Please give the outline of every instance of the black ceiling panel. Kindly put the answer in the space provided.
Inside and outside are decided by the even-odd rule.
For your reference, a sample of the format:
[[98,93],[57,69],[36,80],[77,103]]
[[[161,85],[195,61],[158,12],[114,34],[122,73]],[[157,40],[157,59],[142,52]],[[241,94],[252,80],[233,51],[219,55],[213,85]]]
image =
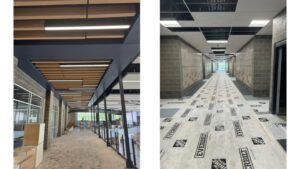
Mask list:
[[227,48],[223,47],[213,47],[211,48],[212,50],[217,49],[224,49],[225,50]]
[[186,6],[183,2],[183,0],[160,0],[160,2],[161,12],[165,12],[163,13],[170,12],[180,12],[184,13],[185,12],[189,12]]
[[235,12],[238,1],[239,0],[185,0],[186,3],[188,7],[191,12]]
[[231,34],[232,35],[254,35],[260,30],[261,30],[262,27],[232,27]]
[[206,40],[228,40],[229,35],[230,31],[231,28],[229,27],[201,27],[201,29],[203,33],[204,37],[205,35]]
[[213,51],[214,54],[225,54],[225,51]]
[[200,28],[198,27],[177,27],[179,28],[175,27],[169,27],[168,29],[172,31],[173,32],[201,32]]
[[160,19],[163,20],[192,20],[192,21],[194,20],[191,14],[189,13],[160,13]]

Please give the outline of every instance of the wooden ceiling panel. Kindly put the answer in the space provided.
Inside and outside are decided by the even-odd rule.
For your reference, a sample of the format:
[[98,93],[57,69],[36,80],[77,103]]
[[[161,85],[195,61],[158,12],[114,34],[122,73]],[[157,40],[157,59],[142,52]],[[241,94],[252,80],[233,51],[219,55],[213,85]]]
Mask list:
[[14,34],[14,40],[51,40],[58,39],[62,40],[73,39],[85,39],[85,33],[83,32],[55,32],[37,31],[15,31]]
[[140,3],[140,0],[89,0],[89,4],[116,4],[131,3]]
[[[44,76],[48,79],[55,89],[68,90],[72,88],[84,89],[85,88],[96,88],[103,76],[105,71],[109,67],[84,67],[93,64],[110,64],[111,60],[83,60],[79,61],[31,61],[40,71]],[[90,98],[92,96],[93,92],[76,93],[72,92],[73,93],[60,93],[64,99],[70,99],[77,98],[86,97]],[[50,80],[83,80],[81,81],[64,81],[58,82]],[[64,65],[68,65],[73,66],[71,67],[59,67],[63,64]],[[83,86],[87,84],[92,85],[97,85],[95,86]],[[73,67],[76,65],[80,65],[80,67]],[[88,98],[83,98],[86,99]]]
[[87,0],[14,0],[14,6],[18,7],[19,6],[42,6],[59,5],[82,5],[87,4]]
[[42,31],[44,30],[45,20],[31,20],[27,21],[14,21],[14,31]]
[[88,10],[88,18],[106,18],[123,17],[132,17],[136,15],[136,9],[135,5],[105,5],[101,6],[90,6]]

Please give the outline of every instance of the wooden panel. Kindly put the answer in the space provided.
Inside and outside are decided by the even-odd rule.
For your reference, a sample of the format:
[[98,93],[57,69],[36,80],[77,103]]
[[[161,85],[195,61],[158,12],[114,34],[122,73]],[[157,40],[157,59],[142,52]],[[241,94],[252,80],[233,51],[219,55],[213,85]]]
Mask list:
[[90,6],[88,10],[88,18],[104,18],[121,17],[132,17],[136,15],[136,9],[135,5],[105,5],[101,6]]
[[82,19],[86,18],[86,7],[82,6],[75,6],[73,7],[44,7],[34,8],[30,7],[26,8],[15,8],[14,11],[14,19],[17,20],[24,20],[43,19]]
[[44,30],[45,20],[32,20],[28,21],[14,21],[14,31],[42,31]]
[[53,33],[53,32],[37,31],[18,31],[14,32],[14,40],[44,40],[61,39],[85,39],[85,34],[82,32],[57,32]]
[[14,6],[38,6],[55,5],[74,5],[87,4],[87,0],[14,0]]
[[89,4],[115,4],[130,3],[140,3],[140,0],[89,0]]
[[[70,7],[42,7],[34,8],[36,7],[19,8],[15,8],[14,13],[14,20],[23,20],[46,19],[85,19],[86,17],[86,7],[84,6],[74,6]],[[89,6],[88,9],[88,18],[102,18],[123,17],[131,17],[136,15],[136,10],[134,5],[102,5],[98,6]]]

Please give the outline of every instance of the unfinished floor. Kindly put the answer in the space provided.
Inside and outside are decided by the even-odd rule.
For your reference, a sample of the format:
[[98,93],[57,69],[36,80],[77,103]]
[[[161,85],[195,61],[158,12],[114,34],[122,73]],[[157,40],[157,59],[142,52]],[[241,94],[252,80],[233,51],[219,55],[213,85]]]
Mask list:
[[48,150],[44,151],[44,159],[37,169],[122,169],[126,168],[126,163],[124,159],[119,155],[111,148],[106,146],[106,143],[95,134],[91,131],[86,129],[80,130],[81,129],[76,129],[66,135],[56,138],[53,142]]
[[[264,110],[268,104],[266,100],[260,100],[256,102],[248,102],[236,87],[226,73],[219,73],[214,74],[192,97],[180,99],[166,100],[161,100],[161,109],[165,109],[162,117],[161,115],[161,148],[160,152],[161,164],[161,169],[224,169],[255,169],[286,169],[286,152],[284,146],[279,142],[286,139],[286,122],[277,116],[267,113],[258,113]],[[169,108],[170,114],[166,113]]]

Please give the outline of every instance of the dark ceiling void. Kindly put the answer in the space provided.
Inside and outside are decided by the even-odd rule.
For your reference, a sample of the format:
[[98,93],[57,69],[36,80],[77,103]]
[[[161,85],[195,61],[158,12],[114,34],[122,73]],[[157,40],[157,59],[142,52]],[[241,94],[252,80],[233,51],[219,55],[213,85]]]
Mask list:
[[189,12],[185,4],[184,4],[183,0],[161,0],[160,2],[161,12],[174,12],[178,13],[179,12],[183,13],[185,12]]
[[201,27],[201,29],[203,33],[204,37],[205,35],[206,40],[228,40],[229,35],[230,31],[230,27]]
[[198,27],[177,27],[179,28],[175,27],[174,27],[167,28],[173,32],[201,32],[200,28]]
[[227,48],[223,47],[213,47],[210,49],[215,50],[225,50]]
[[161,6],[161,17],[160,15],[161,20],[194,20],[188,9],[184,3],[183,0],[161,0],[160,4]]
[[186,3],[188,7],[191,12],[235,12],[238,0],[185,0]]
[[184,12],[186,13],[161,13],[160,15],[160,19],[163,20],[179,20],[177,21],[184,20],[192,20],[192,21],[194,20],[192,16],[189,12]]
[[225,54],[225,51],[213,51],[214,54]]
[[262,27],[232,27],[231,34],[232,35],[253,35],[257,34],[257,32],[261,30]]

